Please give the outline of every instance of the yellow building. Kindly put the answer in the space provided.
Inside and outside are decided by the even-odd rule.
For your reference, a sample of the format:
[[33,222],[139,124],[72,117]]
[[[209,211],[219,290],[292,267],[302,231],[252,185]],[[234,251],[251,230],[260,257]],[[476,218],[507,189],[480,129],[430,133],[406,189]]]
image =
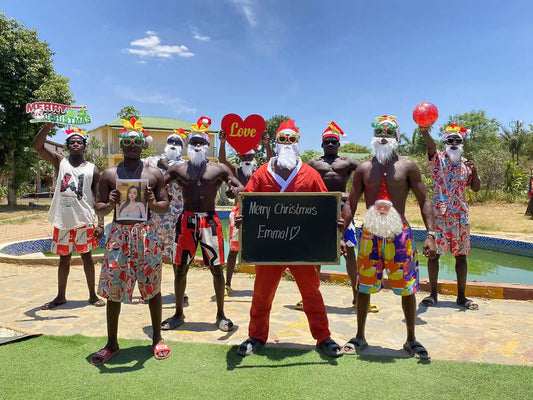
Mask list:
[[[151,145],[155,149],[155,153],[158,155],[164,152],[167,137],[176,129],[183,128],[187,133],[191,127],[191,123],[172,118],[158,117],[141,116],[137,119],[142,122],[144,128],[149,135],[153,137]],[[123,156],[119,142],[119,133],[123,128],[123,124],[120,119],[116,119],[92,130],[88,132],[90,138],[94,138],[104,143],[104,147],[99,150],[100,155],[106,155],[110,166],[116,165],[123,160]],[[210,143],[210,147],[207,154],[210,159],[215,159],[218,154],[216,142],[218,140],[217,131],[209,130],[211,138]],[[186,155],[186,149],[185,147],[182,154]]]

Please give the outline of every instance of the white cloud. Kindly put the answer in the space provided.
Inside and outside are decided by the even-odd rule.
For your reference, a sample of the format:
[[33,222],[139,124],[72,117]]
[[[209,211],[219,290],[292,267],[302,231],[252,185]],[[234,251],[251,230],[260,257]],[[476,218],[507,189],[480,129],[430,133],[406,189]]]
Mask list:
[[188,50],[190,49],[183,45],[161,45],[161,40],[154,31],[146,31],[147,37],[130,42],[130,45],[137,48],[129,48],[123,49],[123,52],[131,54],[135,54],[144,57],[174,58],[171,56],[176,55],[180,57],[192,57],[196,55]]
[[132,101],[141,104],[150,104],[161,105],[165,107],[169,107],[177,114],[197,114],[197,109],[191,106],[185,101],[178,97],[174,97],[158,92],[144,92],[138,88],[135,89],[130,87],[120,86],[115,86],[115,90],[118,95],[125,100]]
[[254,8],[255,5],[253,0],[232,0],[232,3],[236,6],[239,11],[243,13],[246,19],[251,26],[255,27],[257,24],[257,20]]
[[193,27],[192,30],[193,35],[194,39],[198,40],[199,41],[209,41],[212,39],[208,36],[201,35],[198,29]]

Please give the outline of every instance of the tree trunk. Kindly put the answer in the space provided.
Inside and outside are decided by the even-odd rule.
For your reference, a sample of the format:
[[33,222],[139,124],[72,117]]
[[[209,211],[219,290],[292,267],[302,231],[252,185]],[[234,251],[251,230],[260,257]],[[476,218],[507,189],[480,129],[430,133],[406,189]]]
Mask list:
[[12,149],[6,153],[6,164],[8,168],[8,182],[7,180],[8,194],[7,198],[8,200],[8,206],[13,207],[17,205],[17,200],[15,184],[15,166],[14,153],[14,149]]

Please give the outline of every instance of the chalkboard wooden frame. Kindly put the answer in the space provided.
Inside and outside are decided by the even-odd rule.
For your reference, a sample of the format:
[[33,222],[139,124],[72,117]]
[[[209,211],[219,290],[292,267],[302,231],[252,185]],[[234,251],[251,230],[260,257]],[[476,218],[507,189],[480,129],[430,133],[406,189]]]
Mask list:
[[340,256],[340,249],[339,245],[340,235],[336,222],[340,216],[341,192],[294,192],[287,193],[265,192],[247,192],[239,194],[239,209],[244,218],[239,232],[240,248],[239,259],[241,263],[268,265],[308,265],[339,264]]

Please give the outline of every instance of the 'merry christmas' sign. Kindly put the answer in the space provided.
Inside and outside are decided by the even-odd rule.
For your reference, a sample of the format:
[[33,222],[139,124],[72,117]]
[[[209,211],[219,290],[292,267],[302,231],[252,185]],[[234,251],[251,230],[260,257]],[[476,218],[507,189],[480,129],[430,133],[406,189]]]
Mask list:
[[32,114],[31,123],[46,122],[52,122],[57,124],[70,125],[76,125],[91,124],[91,118],[87,112],[86,106],[76,106],[47,102],[35,102],[26,104],[26,112]]

